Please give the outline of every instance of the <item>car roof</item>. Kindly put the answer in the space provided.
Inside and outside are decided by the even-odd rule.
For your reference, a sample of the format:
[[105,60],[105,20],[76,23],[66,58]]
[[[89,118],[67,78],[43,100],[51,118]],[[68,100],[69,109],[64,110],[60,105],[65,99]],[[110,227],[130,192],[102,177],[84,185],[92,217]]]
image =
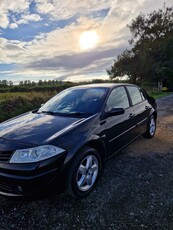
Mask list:
[[72,87],[73,88],[98,88],[96,87],[101,88],[110,88],[110,89],[115,87],[118,86],[123,86],[132,85],[136,86],[136,85],[128,83],[97,83],[95,84],[90,84],[80,85]]

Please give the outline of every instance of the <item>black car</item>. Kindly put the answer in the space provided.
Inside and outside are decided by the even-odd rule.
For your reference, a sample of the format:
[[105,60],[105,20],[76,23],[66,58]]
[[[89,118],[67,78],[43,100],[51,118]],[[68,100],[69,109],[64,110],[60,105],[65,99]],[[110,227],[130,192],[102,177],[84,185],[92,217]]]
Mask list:
[[0,124],[0,194],[8,196],[25,196],[37,193],[46,188],[52,187],[56,188],[61,184],[65,185],[68,192],[73,195],[79,197],[83,197],[93,190],[101,173],[103,163],[135,139],[142,134],[146,137],[151,138],[155,135],[157,114],[155,100],[137,86],[130,84],[96,84],[90,85],[78,86],[66,89],[51,99],[40,108],[36,110],[21,115]]

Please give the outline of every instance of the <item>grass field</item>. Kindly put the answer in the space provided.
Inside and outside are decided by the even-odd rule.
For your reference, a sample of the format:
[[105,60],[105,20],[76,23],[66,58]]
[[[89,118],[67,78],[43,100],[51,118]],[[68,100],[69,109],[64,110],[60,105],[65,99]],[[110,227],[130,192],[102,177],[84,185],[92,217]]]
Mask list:
[[[22,92],[0,93],[0,122],[4,121],[8,119],[18,115],[34,109],[40,107],[41,104],[44,103],[58,92],[54,91],[49,91],[47,92]],[[155,98],[157,98],[171,94],[167,92],[156,92],[152,91],[154,92],[150,92],[150,95],[154,97]]]
[[46,102],[49,99],[57,93],[55,92],[18,92],[14,93],[0,93],[0,122],[1,122],[15,116],[34,109],[40,107],[41,104]]
[[155,91],[149,93],[149,94],[156,99],[162,97],[167,96],[173,93],[171,92],[153,92]]

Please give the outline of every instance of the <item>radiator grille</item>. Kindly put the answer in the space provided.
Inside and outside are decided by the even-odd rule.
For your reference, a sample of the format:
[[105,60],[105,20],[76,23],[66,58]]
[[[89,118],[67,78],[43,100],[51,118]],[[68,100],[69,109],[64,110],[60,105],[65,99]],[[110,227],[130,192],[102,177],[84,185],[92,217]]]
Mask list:
[[2,151],[4,152],[0,151],[0,162],[8,162],[10,159],[13,153],[12,151]]
[[9,183],[4,182],[0,182],[0,190],[4,192],[13,193],[15,190],[16,186],[13,185]]

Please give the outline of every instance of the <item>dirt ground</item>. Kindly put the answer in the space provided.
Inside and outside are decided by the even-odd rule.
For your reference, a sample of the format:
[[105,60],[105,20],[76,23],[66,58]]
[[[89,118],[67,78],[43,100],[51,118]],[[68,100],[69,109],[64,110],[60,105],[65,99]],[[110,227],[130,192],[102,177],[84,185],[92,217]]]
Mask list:
[[20,201],[8,199],[0,196],[0,230],[41,229],[51,229],[56,230],[77,229],[81,230],[90,229],[95,229],[136,230],[144,229],[155,230],[173,230],[173,95],[158,100],[158,122],[157,131],[155,137],[149,140],[142,137],[137,140],[119,154],[113,158],[107,163],[102,175],[96,188],[89,196],[80,201],[65,194],[61,194],[35,201]]

